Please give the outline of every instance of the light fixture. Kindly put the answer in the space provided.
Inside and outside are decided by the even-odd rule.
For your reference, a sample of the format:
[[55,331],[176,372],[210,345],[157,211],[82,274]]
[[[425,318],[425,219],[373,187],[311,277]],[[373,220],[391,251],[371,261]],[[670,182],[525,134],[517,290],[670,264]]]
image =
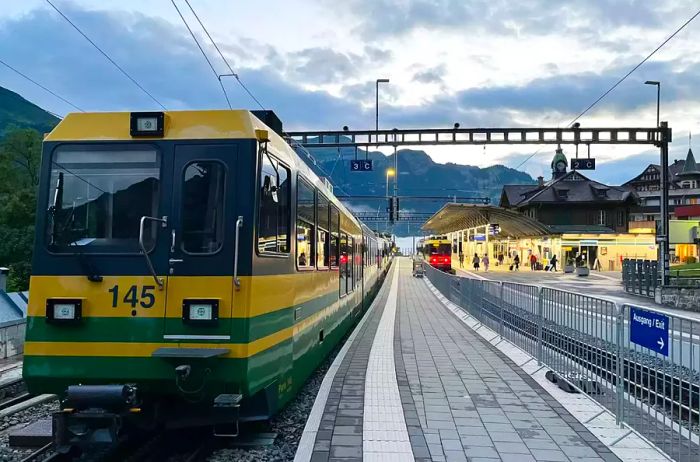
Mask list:
[[189,299],[183,301],[183,309],[182,318],[184,323],[199,324],[216,324],[219,316],[219,301],[214,299]]
[[82,300],[78,299],[48,299],[46,303],[46,319],[48,323],[55,323],[59,324],[64,323],[75,323],[80,321],[82,317]]
[[130,135],[133,137],[162,137],[164,134],[164,112],[132,112],[130,116]]
[[387,176],[391,176],[395,175],[395,170],[392,168],[388,168],[386,172]]

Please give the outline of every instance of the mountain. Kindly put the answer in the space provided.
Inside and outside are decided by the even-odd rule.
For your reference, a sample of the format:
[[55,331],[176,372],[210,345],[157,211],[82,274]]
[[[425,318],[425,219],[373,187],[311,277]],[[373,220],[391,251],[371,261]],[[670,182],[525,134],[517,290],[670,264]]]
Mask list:
[[58,118],[25,99],[16,93],[2,87],[0,87],[0,139],[12,125],[21,128],[32,128],[36,130],[41,134],[48,132],[59,122]]
[[[403,198],[400,203],[400,211],[407,212],[434,213],[446,202],[451,201],[456,197],[459,202],[479,202],[479,199],[488,198],[491,204],[498,204],[503,184],[534,184],[535,180],[527,174],[501,165],[490,166],[485,168],[451,163],[441,164],[434,162],[425,151],[409,149],[398,150],[398,195]],[[387,206],[386,195],[386,171],[394,166],[394,154],[386,156],[382,152],[358,150],[356,155],[353,148],[313,148],[309,150],[321,168],[316,171],[322,176],[330,176],[335,187],[334,191],[336,195],[363,196],[378,196],[382,199],[361,198],[344,201],[354,210],[384,215]],[[373,172],[355,172],[350,170],[350,161],[356,158],[360,160],[371,159],[373,164]],[[403,236],[417,233],[418,224],[409,225],[403,224],[394,226],[394,233]],[[370,227],[384,229],[385,223],[369,223]],[[389,194],[393,193],[393,178],[389,178]],[[431,196],[431,199],[408,198],[404,196]]]
[[[400,210],[404,212],[412,211],[427,214],[436,212],[444,203],[455,199],[463,202],[468,196],[474,199],[489,198],[492,204],[497,204],[503,184],[534,184],[535,182],[528,174],[500,165],[483,168],[452,163],[442,164],[436,163],[422,150],[403,149],[398,152],[398,183],[401,199]],[[363,197],[344,201],[355,211],[386,215],[386,170],[394,167],[394,154],[387,156],[380,152],[349,148],[314,148],[309,150],[321,168],[316,170],[320,176],[330,175],[337,195],[362,196],[377,196],[377,199]],[[10,127],[33,128],[43,134],[49,131],[58,123],[59,119],[10,90],[0,87],[0,139]],[[349,160],[356,159],[372,159],[373,172],[351,172]],[[401,236],[416,234],[419,224],[414,222],[410,227],[403,223],[394,227],[393,232]],[[368,222],[371,228],[385,230],[384,223]],[[431,199],[408,198],[404,196],[435,196]],[[390,178],[390,194],[393,190],[393,178]]]

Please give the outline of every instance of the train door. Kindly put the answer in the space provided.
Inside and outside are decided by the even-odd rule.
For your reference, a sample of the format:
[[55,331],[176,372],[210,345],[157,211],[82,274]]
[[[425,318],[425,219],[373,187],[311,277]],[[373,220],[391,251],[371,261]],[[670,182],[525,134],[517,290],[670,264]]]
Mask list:
[[170,244],[165,327],[165,340],[182,342],[204,342],[229,341],[231,324],[236,220],[235,176],[237,160],[237,146],[221,144],[188,144],[175,146],[172,215],[169,220]]

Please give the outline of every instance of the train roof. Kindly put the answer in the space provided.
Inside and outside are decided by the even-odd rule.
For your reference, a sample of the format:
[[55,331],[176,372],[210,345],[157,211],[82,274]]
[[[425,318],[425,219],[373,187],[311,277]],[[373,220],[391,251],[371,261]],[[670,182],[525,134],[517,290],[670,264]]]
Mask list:
[[[360,232],[361,223],[334,195],[326,185],[287,142],[283,137],[257,117],[266,115],[261,113],[257,114],[245,109],[236,110],[205,110],[165,111],[149,114],[163,114],[163,136],[132,136],[132,114],[141,114],[129,112],[91,112],[67,114],[52,131],[45,136],[44,142],[79,142],[144,141],[174,140],[257,139],[256,130],[267,130],[270,152],[284,162],[293,167],[324,194],[341,212],[341,227],[351,232]],[[278,120],[275,115],[272,119]]]

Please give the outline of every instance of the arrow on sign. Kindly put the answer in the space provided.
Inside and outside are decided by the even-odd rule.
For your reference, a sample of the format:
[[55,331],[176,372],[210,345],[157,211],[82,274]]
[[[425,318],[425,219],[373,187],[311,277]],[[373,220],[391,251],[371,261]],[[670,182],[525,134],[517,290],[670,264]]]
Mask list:
[[660,350],[663,350],[665,344],[662,338],[659,338],[659,340],[657,342],[658,345]]

